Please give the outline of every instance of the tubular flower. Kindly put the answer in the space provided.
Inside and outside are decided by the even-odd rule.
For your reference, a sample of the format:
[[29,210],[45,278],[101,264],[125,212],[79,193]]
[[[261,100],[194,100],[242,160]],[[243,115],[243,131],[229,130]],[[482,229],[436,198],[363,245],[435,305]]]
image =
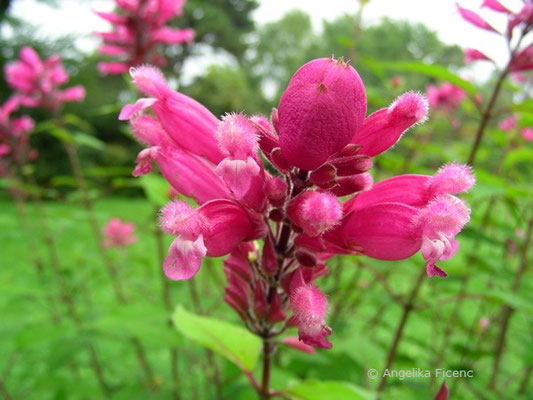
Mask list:
[[21,105],[28,107],[40,107],[54,111],[59,109],[64,102],[78,102],[83,100],[85,96],[85,91],[83,86],[78,85],[62,90],[58,87],[67,82],[69,78],[68,74],[61,63],[61,59],[58,55],[54,55],[43,61],[39,57],[35,50],[29,47],[23,47],[20,52],[20,60],[7,64],[5,68],[5,74],[8,84],[16,91]]
[[29,116],[24,116],[13,118],[11,116],[19,107],[19,99],[16,97],[10,97],[4,104],[0,106],[0,177],[7,177],[11,176],[15,173],[17,166],[24,164],[27,161],[36,157],[36,152],[30,148],[29,137],[29,133],[34,129],[34,122]]
[[471,49],[469,48],[464,50],[464,62],[465,64],[469,64],[475,61],[482,60],[492,61],[490,58],[480,51],[475,49]]
[[502,131],[507,132],[511,131],[515,129],[517,125],[517,116],[513,114],[507,118],[501,121],[498,126]]
[[183,14],[184,0],[115,0],[115,4],[119,12],[94,12],[100,17],[111,24],[113,28],[111,32],[99,32],[95,34],[102,38],[104,42],[99,49],[101,54],[118,60],[98,63],[98,70],[104,74],[121,74],[127,72],[130,67],[140,65],[144,63],[151,63],[164,68],[167,61],[160,51],[156,51],[160,45],[177,44],[191,42],[194,37],[194,31],[190,29],[174,29],[167,26],[168,21]]
[[127,222],[123,222],[118,218],[115,217],[110,219],[106,225],[103,230],[104,237],[105,239],[103,243],[104,247],[125,247],[130,245],[136,242],[137,238],[134,234],[135,226],[133,223]]
[[[380,259],[400,260],[422,250],[429,275],[445,275],[435,263],[452,256],[459,248],[455,236],[468,221],[469,211],[465,204],[452,195],[467,191],[475,182],[469,168],[455,164],[448,164],[433,176],[417,175],[398,176],[374,185],[370,171],[375,157],[393,146],[405,131],[427,118],[428,103],[422,94],[411,92],[403,94],[389,106],[366,117],[366,96],[364,87],[355,69],[341,60],[322,58],[307,63],[295,73],[270,118],[233,113],[218,119],[196,101],[170,89],[157,69],[147,66],[131,70],[135,86],[148,96],[122,108],[119,119],[129,119],[134,136],[147,147],[139,153],[134,175],[147,174],[155,162],[176,193],[197,200],[198,208],[179,201],[170,202],[161,212],[161,229],[175,237],[163,266],[168,277],[177,280],[189,279],[198,272],[203,258],[229,255],[223,263],[227,284],[224,298],[254,333],[275,332],[285,326],[297,326],[301,344],[330,349],[331,344],[326,338],[332,333],[327,324],[328,300],[316,284],[317,279],[329,272],[324,261],[336,254],[358,254]],[[263,166],[263,158],[271,165],[268,169]]]

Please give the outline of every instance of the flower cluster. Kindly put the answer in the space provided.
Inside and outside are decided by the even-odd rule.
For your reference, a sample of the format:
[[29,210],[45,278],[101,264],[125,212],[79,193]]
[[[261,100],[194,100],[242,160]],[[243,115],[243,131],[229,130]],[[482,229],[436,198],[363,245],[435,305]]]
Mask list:
[[121,74],[128,71],[130,67],[147,63],[155,64],[161,67],[166,66],[166,58],[158,51],[154,51],[159,44],[178,44],[192,41],[194,37],[194,31],[190,29],[172,29],[166,25],[170,19],[182,15],[185,0],[115,0],[116,6],[120,12],[96,12],[96,14],[113,25],[113,30],[109,32],[101,32],[95,33],[104,40],[99,50],[104,55],[117,58],[117,61],[102,62],[98,64],[99,72],[106,74]]
[[429,104],[432,108],[451,114],[458,108],[462,100],[466,97],[466,93],[460,88],[450,83],[447,82],[440,85],[441,86],[428,85],[426,91]]
[[[512,11],[504,5],[498,0],[484,0],[481,7],[485,7],[495,12],[502,13],[507,16],[507,26],[505,32],[502,33],[483,18],[475,12],[464,8],[457,4],[457,8],[461,17],[471,24],[481,29],[504,36],[509,42],[515,36],[522,37],[531,30],[533,23],[533,3],[529,1],[524,2],[522,8],[516,12]],[[533,44],[530,44],[523,49],[516,49],[511,56],[508,68],[512,72],[516,73],[533,69]],[[480,60],[494,61],[479,50],[473,49],[465,49],[465,63],[469,63]]]
[[10,115],[19,109],[19,99],[13,96],[6,101],[3,105],[0,105],[0,177],[8,177],[13,175],[17,166],[22,164],[28,160],[36,157],[37,153],[29,147],[29,133],[34,129],[34,122],[29,116],[22,116],[14,119]]
[[[297,325],[300,340],[311,346],[329,348],[330,329],[326,323],[329,301],[314,282],[329,271],[324,262],[335,254],[358,254],[382,260],[402,260],[420,251],[427,262],[427,275],[447,275],[435,263],[453,256],[459,248],[455,237],[469,220],[469,208],[455,194],[467,191],[475,182],[469,167],[455,164],[444,165],[435,175],[401,175],[373,185],[370,173],[374,157],[392,147],[407,129],[427,119],[428,105],[423,95],[412,92],[405,93],[390,105],[368,116],[365,87],[355,69],[341,59],[323,58],[310,61],[295,73],[271,117],[228,114],[220,120],[195,100],[170,89],[157,68],[146,66],[131,70],[133,81],[139,90],[149,96],[123,108],[119,119],[129,119],[135,137],[147,146],[138,156],[134,176],[149,173],[155,160],[162,174],[177,192],[192,198],[200,205],[196,208],[180,200],[171,201],[161,212],[161,228],[175,237],[163,266],[166,275],[173,280],[189,279],[198,272],[203,258],[230,255],[223,264],[228,283],[224,299],[240,315],[250,330],[264,337],[276,336],[286,325]],[[268,161],[268,168],[263,165],[262,158]]]
[[137,238],[134,234],[135,226],[133,223],[121,221],[119,218],[115,217],[110,219],[106,225],[103,230],[104,238],[103,246],[107,248],[114,247],[125,247],[130,245],[136,242]]
[[63,90],[58,87],[68,81],[69,77],[61,62],[61,58],[56,54],[42,61],[36,51],[29,47],[23,47],[20,52],[20,59],[14,62],[8,63],[5,69],[6,82],[17,92],[18,102],[25,107],[41,107],[53,111],[59,110],[64,102],[75,102],[83,100],[85,96],[85,91],[83,87],[79,85],[68,88]]

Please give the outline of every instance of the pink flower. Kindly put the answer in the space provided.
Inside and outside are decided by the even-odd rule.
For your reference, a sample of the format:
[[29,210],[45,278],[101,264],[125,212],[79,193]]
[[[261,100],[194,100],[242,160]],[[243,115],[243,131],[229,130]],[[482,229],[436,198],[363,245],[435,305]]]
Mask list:
[[[331,59],[312,60],[295,73],[271,118],[233,113],[218,119],[195,100],[171,90],[157,69],[147,66],[131,70],[135,86],[148,96],[122,108],[119,119],[129,119],[135,137],[147,146],[138,155],[134,176],[150,173],[153,160],[177,194],[194,199],[200,207],[194,207],[182,201],[172,201],[161,211],[161,228],[174,237],[163,266],[166,275],[173,280],[188,280],[198,272],[203,258],[229,256],[223,263],[227,282],[224,299],[238,314],[252,331],[263,335],[266,329],[273,332],[286,326],[297,326],[301,345],[329,348],[331,330],[326,323],[328,301],[315,282],[329,271],[324,262],[333,255],[349,253],[387,260],[401,260],[421,250],[429,276],[446,274],[435,263],[452,257],[458,250],[457,235],[469,219],[468,206],[454,195],[468,190],[475,183],[470,168],[453,163],[445,166],[433,176],[419,175],[397,176],[374,185],[370,171],[375,157],[392,147],[407,129],[427,119],[428,103],[422,94],[411,92],[401,95],[389,106],[366,117],[366,93],[358,74],[348,63]],[[452,88],[444,88],[453,99],[465,95]],[[269,169],[263,165],[263,159],[270,163]]]
[[533,141],[533,128],[524,128],[520,130],[520,133],[524,140],[529,141]]
[[127,72],[130,67],[147,63],[151,63],[161,67],[165,66],[167,61],[160,50],[160,44],[175,44],[191,42],[194,37],[194,31],[190,29],[176,29],[165,26],[171,19],[182,15],[185,0],[115,0],[118,13],[112,12],[94,12],[99,16],[114,26],[112,32],[95,33],[104,40],[104,44],[99,49],[101,54],[118,59],[114,61],[100,62],[97,69],[104,74],[121,74]]
[[134,224],[129,222],[122,222],[119,218],[115,217],[110,219],[106,225],[103,230],[104,237],[104,241],[103,245],[108,248],[113,247],[125,247],[130,245],[136,242],[137,238],[134,234],[135,228]]
[[513,114],[507,118],[501,121],[498,126],[502,131],[507,132],[508,132],[516,128],[517,124],[517,116]]
[[18,97],[12,95],[4,104],[0,106],[0,177],[7,177],[11,176],[15,173],[18,166],[22,165],[29,160],[35,152],[30,148],[29,137],[29,133],[34,129],[34,122],[29,116],[23,116],[16,118],[12,118],[11,114],[17,111],[19,107],[20,101]]
[[37,53],[31,47],[23,47],[20,52],[20,60],[6,64],[5,73],[7,82],[13,89],[17,91],[20,104],[29,107],[40,107],[54,111],[59,109],[64,102],[78,102],[83,100],[85,96],[85,91],[83,87],[78,85],[64,90],[59,89],[60,86],[68,81],[69,76],[61,63],[61,59],[58,55],[54,55],[43,61],[42,61]]
[[344,252],[363,253],[369,257],[384,260],[401,260],[411,256],[420,250],[426,261],[428,276],[446,276],[445,272],[436,266],[436,261],[450,258],[457,252],[458,246],[455,237],[469,220],[469,211],[464,202],[452,195],[467,191],[474,185],[474,178],[468,167],[456,164],[449,164],[441,168],[435,176],[415,175],[402,175],[382,181],[369,190],[344,203],[344,211],[347,216],[338,228],[326,235],[326,240],[330,241],[334,246]]
[[478,321],[478,325],[481,330],[485,330],[489,327],[490,323],[490,319],[487,317],[481,317]]
[[458,87],[450,83],[445,83],[440,86],[429,85],[427,88],[427,96],[430,106],[438,110],[450,113],[454,111],[458,108],[460,103],[466,95],[464,91]]

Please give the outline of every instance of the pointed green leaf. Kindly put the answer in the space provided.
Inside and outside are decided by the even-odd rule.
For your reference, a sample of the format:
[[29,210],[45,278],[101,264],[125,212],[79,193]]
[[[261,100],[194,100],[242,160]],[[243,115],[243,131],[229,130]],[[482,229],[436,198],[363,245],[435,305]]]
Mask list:
[[214,318],[195,315],[187,311],[179,305],[172,317],[175,327],[186,337],[195,341],[227,358],[243,370],[248,371],[252,371],[255,367],[259,358],[261,347],[261,342],[260,338],[243,328]]

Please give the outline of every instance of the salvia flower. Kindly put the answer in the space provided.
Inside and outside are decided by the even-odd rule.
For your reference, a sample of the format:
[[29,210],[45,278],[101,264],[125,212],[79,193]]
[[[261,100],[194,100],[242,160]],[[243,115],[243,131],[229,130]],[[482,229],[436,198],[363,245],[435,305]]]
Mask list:
[[[158,70],[150,65],[131,70],[134,83],[147,96],[123,108],[118,118],[129,121],[135,137],[147,147],[139,153],[134,175],[149,173],[154,161],[177,194],[193,199],[198,206],[175,199],[161,210],[161,228],[174,237],[163,266],[166,275],[173,280],[188,280],[200,270],[203,258],[225,256],[224,271],[227,281],[224,298],[255,334],[274,336],[288,326],[297,326],[299,341],[314,347],[330,348],[327,297],[318,287],[317,280],[329,272],[324,262],[335,254],[356,254],[384,260],[405,259],[420,251],[425,259],[428,275],[446,276],[436,263],[451,257],[458,251],[457,235],[469,219],[468,206],[454,195],[467,191],[475,182],[469,167],[451,163],[432,175],[400,175],[374,185],[370,171],[375,157],[394,146],[406,131],[427,118],[428,104],[423,95],[411,91],[400,96],[390,105],[366,117],[366,95],[364,86],[355,69],[342,59],[322,58],[311,61],[300,68],[292,78],[271,118],[234,113],[218,118],[195,100],[171,90]],[[271,165],[264,168],[263,159]]]
[[166,59],[160,50],[161,45],[177,44],[191,42],[194,37],[194,31],[190,29],[172,29],[167,24],[170,20],[183,14],[184,0],[114,0],[118,12],[95,12],[99,16],[114,26],[111,32],[103,32],[95,33],[105,41],[100,47],[99,52],[116,60],[98,63],[98,68],[101,73],[108,74],[121,74],[127,72],[130,67],[148,63],[154,64],[162,67],[166,65]]
[[36,157],[36,151],[30,148],[29,137],[29,133],[34,129],[34,121],[28,116],[17,117],[13,118],[11,114],[17,111],[19,107],[19,99],[13,96],[0,106],[0,177],[7,177],[11,176],[15,173],[17,166],[24,164],[27,161]]
[[137,241],[137,237],[134,233],[135,229],[134,223],[122,221],[116,217],[111,218],[103,229],[104,239],[103,245],[108,248],[113,247],[126,247],[133,244]]
[[42,61],[36,51],[28,46],[21,49],[19,60],[14,62],[8,63],[5,68],[5,74],[8,84],[16,91],[21,105],[28,107],[41,107],[52,111],[56,111],[66,102],[78,102],[83,100],[85,96],[85,91],[83,87],[79,85],[64,89],[58,88],[67,82],[69,78],[68,74],[61,63],[61,59],[58,55],[54,55]]
[[427,90],[427,96],[429,104],[432,108],[449,113],[451,113],[457,109],[464,98],[465,98],[466,94],[462,89],[450,83],[444,83],[440,86],[428,85]]

